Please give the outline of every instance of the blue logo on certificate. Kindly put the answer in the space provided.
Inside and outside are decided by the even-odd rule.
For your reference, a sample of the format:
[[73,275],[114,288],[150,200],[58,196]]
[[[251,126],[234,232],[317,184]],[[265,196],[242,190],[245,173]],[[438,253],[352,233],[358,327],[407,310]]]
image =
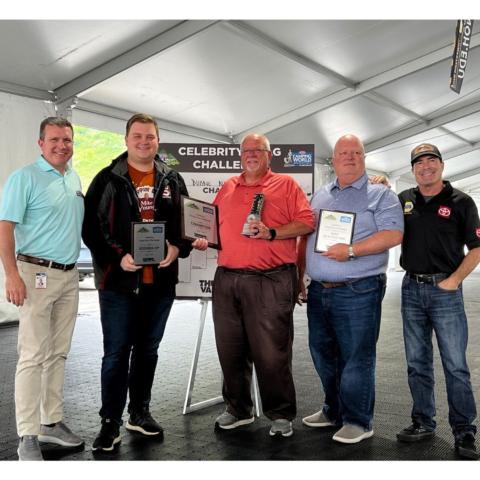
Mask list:
[[351,223],[352,219],[351,217],[347,216],[341,216],[340,218],[340,222],[343,223]]
[[163,231],[162,227],[159,226],[157,227],[154,226],[152,229],[153,233],[162,233],[162,229]]

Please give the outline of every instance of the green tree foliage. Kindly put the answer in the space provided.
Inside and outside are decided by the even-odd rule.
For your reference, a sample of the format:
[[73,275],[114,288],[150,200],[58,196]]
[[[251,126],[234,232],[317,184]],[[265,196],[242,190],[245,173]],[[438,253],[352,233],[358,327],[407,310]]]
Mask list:
[[106,166],[126,149],[123,135],[115,133],[97,130],[79,125],[74,125],[75,136],[74,137],[74,148],[73,165],[75,170],[81,178],[83,194],[86,192],[93,178],[100,170]]

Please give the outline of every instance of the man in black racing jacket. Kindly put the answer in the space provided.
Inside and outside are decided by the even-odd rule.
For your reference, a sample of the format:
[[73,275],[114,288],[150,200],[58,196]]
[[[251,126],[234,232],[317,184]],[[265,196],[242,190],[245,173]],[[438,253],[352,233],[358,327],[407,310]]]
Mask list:
[[[93,443],[93,450],[110,451],[121,441],[120,428],[128,391],[129,396],[127,429],[151,436],[163,436],[163,429],[152,416],[149,409],[152,388],[158,356],[157,352],[175,295],[175,286],[178,281],[178,257],[187,257],[192,249],[192,243],[181,239],[181,220],[180,207],[181,195],[189,195],[181,176],[161,161],[157,154],[159,140],[158,125],[152,116],[137,113],[127,123],[125,139],[127,150],[96,175],[87,192],[85,199],[85,218],[83,228],[83,240],[92,252],[95,275],[95,283],[98,288],[104,348],[101,374],[102,406],[99,413],[102,419],[101,431]],[[165,221],[166,257],[156,265],[140,266],[135,264],[132,254],[132,222]]]

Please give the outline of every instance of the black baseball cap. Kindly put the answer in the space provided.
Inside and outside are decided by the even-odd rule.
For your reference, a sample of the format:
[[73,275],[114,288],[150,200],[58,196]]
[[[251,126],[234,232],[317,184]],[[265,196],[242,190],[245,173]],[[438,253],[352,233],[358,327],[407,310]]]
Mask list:
[[428,155],[434,156],[438,158],[442,163],[443,161],[440,151],[434,144],[423,143],[415,147],[411,152],[411,163],[412,167],[421,156]]

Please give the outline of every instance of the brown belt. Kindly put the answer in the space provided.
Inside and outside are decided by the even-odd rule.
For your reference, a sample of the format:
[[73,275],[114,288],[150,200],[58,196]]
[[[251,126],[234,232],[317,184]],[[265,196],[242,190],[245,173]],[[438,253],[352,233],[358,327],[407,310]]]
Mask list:
[[319,283],[325,288],[329,289],[332,288],[342,287],[347,286],[347,282],[328,282],[320,281]]
[[70,270],[74,268],[76,264],[75,263],[71,264],[64,264],[58,263],[53,261],[40,258],[21,254],[17,254],[17,259],[21,261],[50,268],[58,269],[61,270],[66,271]]

